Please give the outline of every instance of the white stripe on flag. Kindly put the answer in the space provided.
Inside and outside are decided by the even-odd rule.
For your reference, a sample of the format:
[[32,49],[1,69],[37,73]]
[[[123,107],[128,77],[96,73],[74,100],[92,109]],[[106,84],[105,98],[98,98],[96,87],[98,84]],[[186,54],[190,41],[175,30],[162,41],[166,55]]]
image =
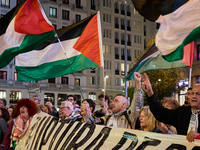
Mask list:
[[[26,66],[33,67],[46,63],[56,61],[63,59],[66,59],[66,56],[65,56],[63,51],[59,43],[53,43],[46,47],[42,50],[35,50],[25,53],[19,54],[16,58],[16,66]],[[74,49],[73,48],[74,44],[76,43],[79,37],[78,38],[70,40],[62,41],[62,44],[65,49],[66,53],[68,58],[81,54],[82,53]]]
[[172,52],[178,48],[178,47],[191,31],[196,28],[199,27],[200,23],[200,13],[199,15],[200,9],[200,1],[198,0],[190,0],[182,6],[175,11],[170,14],[162,16],[160,16],[156,22],[161,23],[161,25],[157,34],[156,35],[156,45],[163,55],[166,55]]
[[16,47],[20,46],[25,36],[25,34],[20,34],[22,33],[15,32],[14,27],[14,23],[15,17],[14,17],[8,26],[8,27],[5,34],[4,34],[0,36],[0,56],[4,51],[5,50],[9,48]]

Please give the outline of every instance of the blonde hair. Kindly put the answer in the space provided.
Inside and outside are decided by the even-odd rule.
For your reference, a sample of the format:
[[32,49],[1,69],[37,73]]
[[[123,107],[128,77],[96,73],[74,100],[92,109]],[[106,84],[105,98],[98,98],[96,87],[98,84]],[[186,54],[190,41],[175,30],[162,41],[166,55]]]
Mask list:
[[151,112],[149,108],[149,106],[144,106],[144,107],[140,109],[139,114],[140,116],[142,112],[143,112],[146,117],[147,115],[147,119],[148,123],[146,124],[148,124],[146,128],[145,127],[145,131],[153,131],[155,129],[156,125],[156,120],[152,113]]

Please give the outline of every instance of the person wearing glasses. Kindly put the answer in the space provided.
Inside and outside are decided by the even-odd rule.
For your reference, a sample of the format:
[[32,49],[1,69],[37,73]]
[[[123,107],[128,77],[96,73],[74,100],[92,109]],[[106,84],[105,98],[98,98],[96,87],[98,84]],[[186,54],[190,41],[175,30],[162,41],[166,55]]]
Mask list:
[[166,124],[173,125],[177,130],[177,134],[184,135],[186,135],[186,139],[190,142],[193,142],[195,138],[196,139],[200,139],[200,113],[200,84],[196,84],[192,89],[192,91],[189,98],[190,106],[181,106],[174,110],[168,109],[163,107],[158,101],[152,89],[152,87],[148,77],[146,73],[145,72],[142,76],[143,80],[142,85],[143,90],[147,93],[148,97],[148,103],[150,107],[150,109],[154,116],[157,120]]
[[39,95],[33,95],[33,97],[32,98],[35,103],[36,104],[40,104],[41,99]]
[[69,101],[63,101],[61,104],[59,112],[59,117],[61,117],[63,119],[71,119],[69,120],[73,121],[77,120],[77,118],[81,117],[80,113],[76,113],[73,108],[73,104]]
[[80,108],[76,103],[77,98],[76,97],[75,95],[68,95],[67,100],[68,101],[69,101],[73,104],[73,108],[75,112],[80,113]]

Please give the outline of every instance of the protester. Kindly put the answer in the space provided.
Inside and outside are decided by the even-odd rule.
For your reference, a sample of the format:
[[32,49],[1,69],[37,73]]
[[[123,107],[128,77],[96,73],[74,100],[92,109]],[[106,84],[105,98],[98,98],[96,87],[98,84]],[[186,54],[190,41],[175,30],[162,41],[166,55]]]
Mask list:
[[185,95],[185,100],[184,105],[188,106],[189,104],[190,106],[189,98],[192,94],[191,95],[192,91],[192,88],[188,88],[188,89]]
[[7,103],[5,99],[0,99],[0,108],[6,108]]
[[198,138],[200,134],[200,130],[199,126],[200,122],[198,119],[198,123],[196,122],[198,118],[198,111],[200,108],[200,85],[198,84],[193,87],[190,99],[190,106],[181,106],[174,110],[171,110],[163,107],[158,101],[156,97],[153,92],[151,84],[146,73],[145,72],[142,78],[143,78],[142,86],[143,90],[147,93],[148,97],[148,101],[150,108],[151,112],[152,112],[156,119],[163,123],[172,125],[177,129],[177,133],[183,135],[187,135],[186,138],[189,142],[193,142],[195,138]]
[[109,108],[108,111],[109,115],[112,115],[113,113],[112,109],[114,104],[114,100],[110,100]]
[[60,109],[61,117],[64,119],[69,119],[73,121],[74,121],[78,118],[82,116],[80,114],[75,112],[73,108],[73,104],[69,101],[63,101],[61,104]]
[[52,116],[53,116],[52,112],[49,106],[47,105],[43,105],[46,107],[47,111],[48,114]]
[[53,110],[53,106],[51,102],[49,101],[45,103],[45,106],[48,106],[50,108],[49,113],[50,115],[52,113],[53,116],[58,117],[59,116],[58,112]]
[[[121,95],[117,95],[114,99],[114,102],[112,106],[113,115],[99,118],[93,118],[93,120],[91,119],[93,117],[89,116],[84,117],[86,118],[90,118],[87,122],[100,124],[110,126],[124,128],[134,128],[135,126],[135,122],[137,114],[137,109],[140,109],[143,104],[143,93],[141,87],[141,75],[135,71],[134,76],[136,83],[136,87],[133,98],[131,106],[127,109],[128,103],[128,99]],[[86,114],[88,114],[87,112]]]
[[33,95],[32,98],[35,103],[36,104],[40,104],[41,99],[39,95]]
[[12,113],[8,122],[7,123],[9,126],[10,124],[13,119],[14,114],[16,114],[17,113],[15,108],[16,106],[15,104],[14,107],[12,104],[11,107],[13,106],[12,112]]
[[93,100],[89,99],[86,99],[82,102],[81,107],[81,115],[82,117],[77,118],[76,122],[77,121],[85,122],[87,123],[91,123],[91,119],[92,120],[95,118],[97,118],[93,115],[95,110],[96,105]]
[[8,127],[7,122],[10,118],[8,110],[4,108],[0,108],[0,144],[1,144],[6,134],[7,130]]
[[162,106],[169,109],[178,109],[176,108],[180,107],[180,103],[175,99],[171,97],[164,97],[162,101]]
[[76,99],[77,99],[75,95],[68,95],[67,100],[68,101],[70,101],[73,105],[74,112],[75,111],[80,111],[80,109],[78,105],[76,103]]
[[101,108],[99,111],[95,111],[95,114],[93,114],[97,117],[102,117],[110,114],[108,112],[107,110],[110,108],[108,108],[110,101],[110,99],[108,95],[107,94],[103,94],[103,93],[99,95],[98,96],[99,104]]
[[[164,97],[162,102],[162,106],[168,109],[173,109],[173,110],[178,108],[179,106],[180,108],[180,103],[175,99],[171,97]],[[177,131],[175,127],[167,124],[161,123],[160,126],[159,130],[160,129],[161,129],[163,133],[168,134],[177,134]]]
[[11,118],[13,110],[14,106],[12,104],[8,109],[9,115]]
[[41,104],[37,104],[37,113],[43,112],[48,113],[48,108],[46,106]]
[[30,99],[22,99],[17,102],[17,106],[15,107],[13,112],[17,112],[12,114],[14,115],[12,117],[14,118],[10,124],[6,134],[6,136],[3,142],[4,146],[4,149],[8,150],[13,149],[16,147],[19,141],[26,133],[28,129],[33,116],[33,115],[37,113],[37,107],[35,103]]
[[144,106],[146,107],[141,108],[139,112],[139,117],[141,130],[146,131],[160,133],[162,133],[162,131],[156,127],[156,123],[157,125],[156,121],[155,117],[154,117],[149,108],[149,106]]

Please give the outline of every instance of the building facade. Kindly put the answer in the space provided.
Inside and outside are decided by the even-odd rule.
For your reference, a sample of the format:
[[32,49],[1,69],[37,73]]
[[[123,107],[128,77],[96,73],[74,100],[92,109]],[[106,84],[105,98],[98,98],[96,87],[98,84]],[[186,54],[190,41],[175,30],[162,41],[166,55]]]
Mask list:
[[[81,72],[75,73],[77,81],[73,75],[67,75],[51,79],[34,82],[17,82],[17,74],[15,69],[14,60],[4,68],[0,69],[0,98],[5,98],[9,104],[15,104],[20,98],[31,97],[36,93],[40,95],[43,103],[46,101],[51,101],[56,108],[60,105],[61,101],[66,99],[67,95],[72,94],[77,95],[79,102],[84,98],[92,98],[98,105],[98,95],[104,91],[112,98],[117,94],[123,94],[124,84],[122,80],[125,75],[125,42],[127,39],[127,71],[132,68],[137,61],[136,58],[143,52],[146,43],[146,39],[150,39],[157,32],[158,26],[154,23],[143,18],[134,8],[131,0],[123,1],[125,0],[40,0],[41,3],[49,19],[54,26],[55,29],[59,29],[77,22],[99,11],[100,11],[101,16],[103,48],[104,62],[104,68],[98,68],[88,69]],[[1,8],[0,9],[2,17],[20,1],[13,0],[2,0]],[[129,88],[136,86],[134,80],[127,82]],[[125,26],[127,24],[127,33],[125,36]]]

